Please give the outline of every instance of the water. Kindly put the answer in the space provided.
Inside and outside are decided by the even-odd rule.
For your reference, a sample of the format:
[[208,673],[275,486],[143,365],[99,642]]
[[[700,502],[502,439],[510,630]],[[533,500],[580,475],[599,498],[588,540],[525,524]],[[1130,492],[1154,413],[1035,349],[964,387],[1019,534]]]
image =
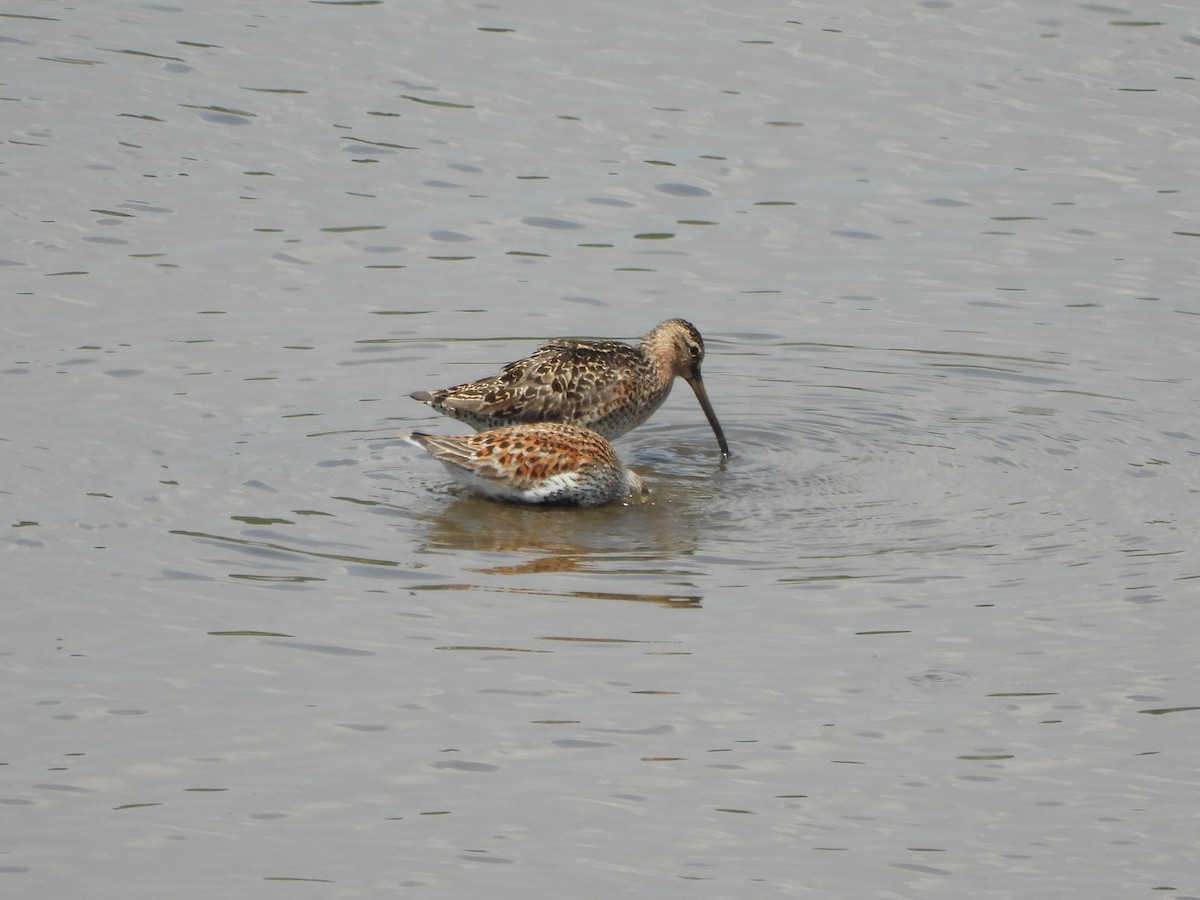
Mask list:
[[[107,897],[394,896],[918,897],[1196,897],[1197,669],[1197,398],[1196,12],[1186,3],[973,8],[952,3],[696,7],[289,4],[280,8],[215,2],[200,7],[117,3],[95,9],[26,4],[1,16],[5,125],[2,501],[7,514],[0,641],[7,680],[0,893]],[[438,465],[394,437],[413,428],[462,431],[405,395],[487,374],[555,335],[635,338],[672,314],[692,319],[707,339],[706,383],[735,454],[726,462],[686,386],[617,449],[652,485],[651,503],[588,510],[518,509],[461,494]]]

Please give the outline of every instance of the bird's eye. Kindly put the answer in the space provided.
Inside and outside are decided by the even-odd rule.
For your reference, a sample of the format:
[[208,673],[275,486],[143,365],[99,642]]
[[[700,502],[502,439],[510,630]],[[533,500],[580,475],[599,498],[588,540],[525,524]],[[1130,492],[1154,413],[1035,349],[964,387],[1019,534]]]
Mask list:
[[690,344],[688,347],[689,354],[694,359],[700,359],[702,352],[701,346],[694,344]]

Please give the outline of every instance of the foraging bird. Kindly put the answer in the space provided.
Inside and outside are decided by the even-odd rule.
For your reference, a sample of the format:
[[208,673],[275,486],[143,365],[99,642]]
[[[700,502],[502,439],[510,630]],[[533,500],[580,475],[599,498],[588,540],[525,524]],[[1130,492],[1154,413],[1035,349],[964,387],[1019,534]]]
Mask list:
[[478,432],[470,435],[442,436],[417,432],[404,437],[410,442],[423,448],[440,461],[455,480],[469,488],[490,497],[524,503],[596,506],[648,491],[644,481],[635,473],[623,466],[608,441],[596,432],[579,426],[559,423],[531,423]]
[[715,434],[723,456],[730,456],[728,444],[708,397],[700,374],[705,352],[702,337],[692,324],[676,317],[658,324],[636,346],[615,340],[585,341],[559,339],[550,341],[527,358],[505,365],[498,375],[440,390],[414,392],[409,396],[479,430],[532,422],[562,422],[590,428],[609,440],[621,436],[647,420],[665,401],[677,376],[689,382]]

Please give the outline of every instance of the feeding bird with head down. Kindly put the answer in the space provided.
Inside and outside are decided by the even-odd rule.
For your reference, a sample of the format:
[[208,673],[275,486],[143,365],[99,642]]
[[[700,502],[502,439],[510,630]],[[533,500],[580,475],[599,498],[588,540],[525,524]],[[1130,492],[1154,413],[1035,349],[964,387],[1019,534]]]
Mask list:
[[509,426],[467,435],[443,436],[417,432],[405,437],[408,441],[423,448],[440,461],[455,480],[472,490],[490,497],[522,503],[597,506],[647,491],[642,478],[622,464],[608,441],[595,431],[574,425],[544,422]]
[[558,422],[590,428],[611,441],[646,421],[665,401],[677,376],[690,384],[716,437],[723,457],[731,455],[725,435],[709,400],[700,372],[705,353],[703,338],[691,323],[674,317],[659,324],[635,345],[613,340],[584,340],[556,339],[545,344],[528,357],[508,364],[496,375],[440,390],[414,392],[409,396],[479,430],[541,422]]

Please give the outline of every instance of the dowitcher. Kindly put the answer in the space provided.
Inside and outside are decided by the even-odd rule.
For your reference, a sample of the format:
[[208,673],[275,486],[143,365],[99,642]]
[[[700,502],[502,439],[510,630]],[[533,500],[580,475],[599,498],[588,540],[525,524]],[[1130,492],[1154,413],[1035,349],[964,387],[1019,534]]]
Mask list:
[[677,318],[664,321],[648,333],[636,346],[618,341],[551,340],[528,357],[505,365],[498,375],[440,390],[414,392],[409,396],[479,430],[532,422],[564,422],[589,428],[609,439],[619,437],[647,420],[665,401],[677,376],[690,384],[717,438],[723,456],[729,456],[729,448],[702,381],[701,368],[705,353],[702,337],[691,323]]
[[573,425],[557,423],[530,423],[484,431],[469,435],[443,436],[417,432],[406,436],[407,440],[423,448],[440,461],[456,481],[475,491],[494,498],[526,503],[596,506],[648,490],[640,476],[623,466],[608,441],[595,431]]

